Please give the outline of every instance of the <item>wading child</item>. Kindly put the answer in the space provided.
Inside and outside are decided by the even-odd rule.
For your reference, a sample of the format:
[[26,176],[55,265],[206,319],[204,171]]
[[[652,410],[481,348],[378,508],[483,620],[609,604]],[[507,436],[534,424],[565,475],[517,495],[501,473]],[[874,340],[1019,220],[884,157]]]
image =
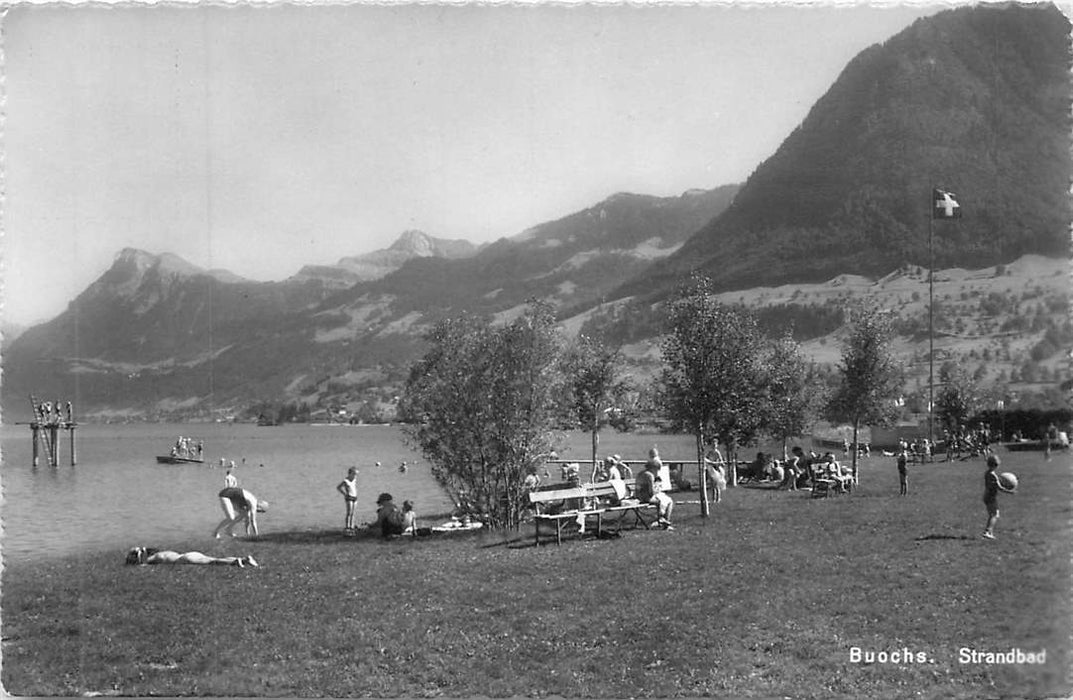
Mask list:
[[988,515],[985,530],[981,537],[988,539],[994,539],[993,528],[999,517],[998,494],[999,490],[1014,494],[1014,490],[1004,486],[998,477],[997,471],[1000,461],[997,455],[992,454],[987,457],[987,470],[984,476],[985,489],[983,499]]
[[337,489],[344,497],[345,501],[345,532],[351,535],[354,531],[354,522],[357,498],[357,480],[358,470],[353,467],[348,469],[347,476],[338,484]]

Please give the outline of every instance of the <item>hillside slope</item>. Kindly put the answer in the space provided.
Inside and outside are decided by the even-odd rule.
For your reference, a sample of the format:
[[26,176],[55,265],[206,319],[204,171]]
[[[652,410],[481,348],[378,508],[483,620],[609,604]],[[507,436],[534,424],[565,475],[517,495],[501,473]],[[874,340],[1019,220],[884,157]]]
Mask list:
[[1002,4],[960,8],[919,20],[890,40],[859,53],[773,156],[756,168],[728,210],[690,240],[682,249],[615,293],[619,297],[651,290],[665,296],[683,275],[697,269],[706,273],[723,289],[747,288],[760,278],[776,283],[822,281],[843,273],[881,275],[908,263],[927,266],[931,189],[939,186],[957,194],[964,215],[959,222],[936,222],[934,244],[937,267],[995,265],[1032,253],[1058,257],[1069,253],[1070,198],[1070,24],[1053,5]]

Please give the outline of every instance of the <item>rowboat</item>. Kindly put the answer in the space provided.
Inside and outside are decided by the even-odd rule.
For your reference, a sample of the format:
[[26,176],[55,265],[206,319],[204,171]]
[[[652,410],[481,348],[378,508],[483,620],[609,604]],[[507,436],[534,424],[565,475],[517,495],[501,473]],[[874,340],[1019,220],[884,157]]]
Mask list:
[[174,456],[169,455],[165,456],[158,455],[156,457],[157,463],[164,464],[198,463],[199,464],[204,463],[204,460],[199,458],[193,458]]
[[174,464],[195,463],[199,464],[204,463],[204,455],[203,451],[204,447],[203,441],[193,439],[193,438],[180,436],[168,455],[156,455],[157,464]]

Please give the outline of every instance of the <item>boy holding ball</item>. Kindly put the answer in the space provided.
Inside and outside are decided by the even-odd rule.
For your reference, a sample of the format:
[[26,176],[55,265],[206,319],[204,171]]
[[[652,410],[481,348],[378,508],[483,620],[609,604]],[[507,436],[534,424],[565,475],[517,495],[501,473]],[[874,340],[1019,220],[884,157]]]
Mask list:
[[1015,490],[1004,486],[998,476],[997,469],[1000,463],[998,456],[992,453],[987,458],[987,470],[984,477],[985,490],[983,500],[988,512],[988,519],[982,537],[988,539],[994,539],[993,528],[999,516],[998,499],[999,490],[1014,494]]

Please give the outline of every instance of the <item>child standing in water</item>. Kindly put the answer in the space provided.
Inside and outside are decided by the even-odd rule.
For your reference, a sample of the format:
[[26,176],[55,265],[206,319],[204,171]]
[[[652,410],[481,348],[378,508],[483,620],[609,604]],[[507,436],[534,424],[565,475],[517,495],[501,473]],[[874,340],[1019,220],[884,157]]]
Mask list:
[[354,522],[357,498],[357,480],[358,470],[354,467],[350,467],[345,478],[338,484],[337,489],[344,497],[346,510],[345,519],[345,530],[346,534],[353,534],[354,530]]

